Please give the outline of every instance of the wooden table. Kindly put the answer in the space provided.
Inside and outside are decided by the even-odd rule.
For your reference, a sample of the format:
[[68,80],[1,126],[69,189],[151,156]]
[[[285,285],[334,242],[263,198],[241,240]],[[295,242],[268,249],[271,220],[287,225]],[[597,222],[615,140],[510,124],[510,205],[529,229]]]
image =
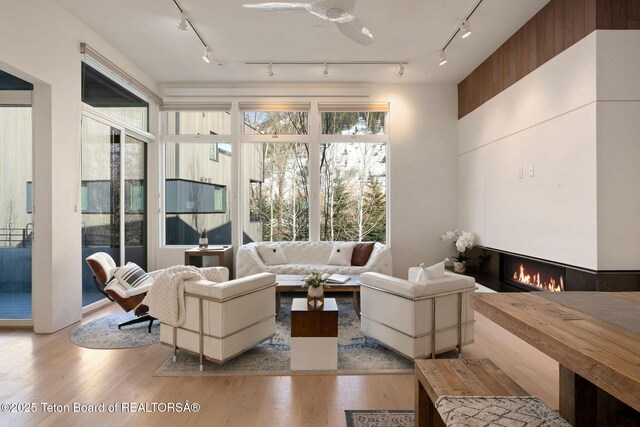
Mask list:
[[212,246],[206,249],[193,248],[185,251],[184,265],[191,265],[199,267],[203,267],[203,257],[216,257],[218,261],[218,266],[229,268],[229,279],[234,279],[233,262],[233,246]]
[[526,392],[488,359],[476,360],[452,359],[416,359],[415,364],[416,383],[415,402],[415,426],[426,427],[444,426],[443,421],[434,405],[438,398],[445,395],[452,396],[528,396]]
[[[307,275],[276,275],[276,314],[279,314],[281,300],[280,295],[283,292],[302,292],[306,293],[307,289],[302,287],[304,280]],[[344,284],[336,284],[330,283],[328,284],[329,288],[324,289],[324,293],[333,292],[347,292],[352,293],[354,308],[359,318],[360,316],[360,293],[359,276],[355,275],[350,277],[350,280]]]
[[337,370],[338,307],[335,298],[325,298],[323,305],[318,308],[312,308],[307,302],[307,298],[294,298],[292,302],[291,315],[291,370]]
[[[602,426],[616,425],[616,418],[627,411],[634,420],[640,410],[640,335],[561,304],[532,293],[507,293],[499,294],[477,293],[473,296],[474,309],[560,363],[560,414],[575,426]],[[637,304],[640,314],[640,292],[623,292],[614,295]],[[592,292],[587,298],[599,298],[599,292]],[[527,363],[526,358],[520,363]]]

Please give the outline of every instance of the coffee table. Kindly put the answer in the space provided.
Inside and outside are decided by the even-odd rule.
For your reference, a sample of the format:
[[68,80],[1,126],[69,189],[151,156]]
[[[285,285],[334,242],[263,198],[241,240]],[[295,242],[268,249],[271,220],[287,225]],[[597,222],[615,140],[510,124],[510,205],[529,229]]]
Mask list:
[[[279,314],[281,301],[280,294],[283,292],[302,292],[306,293],[307,289],[302,287],[304,280],[307,275],[276,275],[276,315]],[[352,293],[354,308],[359,319],[360,317],[360,292],[359,275],[351,275],[349,281],[344,284],[328,284],[329,287],[324,289],[324,292],[345,292]]]

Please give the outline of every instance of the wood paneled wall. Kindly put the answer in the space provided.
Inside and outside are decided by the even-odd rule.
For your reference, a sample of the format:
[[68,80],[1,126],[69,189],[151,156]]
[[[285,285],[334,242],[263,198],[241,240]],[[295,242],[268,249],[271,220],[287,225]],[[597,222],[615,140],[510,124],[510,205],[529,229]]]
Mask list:
[[463,117],[587,35],[597,29],[640,29],[640,0],[552,0],[544,7],[458,85],[458,117]]

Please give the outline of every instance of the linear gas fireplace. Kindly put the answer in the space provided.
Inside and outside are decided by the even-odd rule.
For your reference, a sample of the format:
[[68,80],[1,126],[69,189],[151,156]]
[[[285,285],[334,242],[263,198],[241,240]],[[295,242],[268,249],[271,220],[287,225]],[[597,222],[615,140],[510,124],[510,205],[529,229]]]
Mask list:
[[566,271],[565,267],[538,260],[520,257],[508,254],[502,254],[502,281],[510,285],[524,290],[543,291],[560,292],[565,291]]
[[469,253],[470,260],[467,274],[475,276],[477,282],[499,292],[546,291],[560,292],[567,291],[640,291],[640,271],[597,271],[527,256],[522,254],[513,253],[496,249],[476,246]]

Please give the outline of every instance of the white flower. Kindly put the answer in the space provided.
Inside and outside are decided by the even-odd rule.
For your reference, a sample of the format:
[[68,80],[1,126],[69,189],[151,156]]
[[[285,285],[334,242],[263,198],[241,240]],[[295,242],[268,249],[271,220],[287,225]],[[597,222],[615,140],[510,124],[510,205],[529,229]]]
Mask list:
[[453,241],[456,248],[460,253],[464,253],[468,249],[470,249],[475,246],[476,238],[475,234],[472,232],[463,230],[463,231],[456,230],[454,231],[449,231],[441,236],[441,240],[446,241]]

